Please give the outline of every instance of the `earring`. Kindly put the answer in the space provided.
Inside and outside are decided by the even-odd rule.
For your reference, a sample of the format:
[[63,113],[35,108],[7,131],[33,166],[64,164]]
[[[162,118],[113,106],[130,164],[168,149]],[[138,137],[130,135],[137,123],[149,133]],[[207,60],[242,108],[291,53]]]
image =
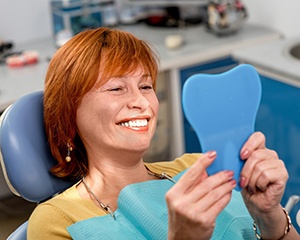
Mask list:
[[70,156],[72,149],[73,151],[72,145],[71,147],[69,143],[67,143],[67,154],[66,159],[65,157],[66,162],[70,162],[71,160],[71,156]]

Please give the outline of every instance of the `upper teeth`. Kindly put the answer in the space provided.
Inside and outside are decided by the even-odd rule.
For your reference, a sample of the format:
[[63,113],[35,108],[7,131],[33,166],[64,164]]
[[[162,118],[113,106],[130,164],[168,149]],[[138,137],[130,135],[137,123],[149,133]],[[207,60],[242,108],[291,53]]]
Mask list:
[[148,121],[145,119],[143,120],[137,120],[125,122],[123,122],[120,124],[121,126],[132,127],[142,127],[147,126]]

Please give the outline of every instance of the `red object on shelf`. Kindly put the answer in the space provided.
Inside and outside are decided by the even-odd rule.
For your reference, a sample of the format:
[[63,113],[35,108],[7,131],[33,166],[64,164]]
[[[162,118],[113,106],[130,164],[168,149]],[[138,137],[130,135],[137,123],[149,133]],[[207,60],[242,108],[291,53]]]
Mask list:
[[20,54],[13,55],[9,57],[7,57],[6,62],[6,64],[10,67],[23,67],[23,66],[37,63],[39,60],[39,55],[37,51],[25,51]]

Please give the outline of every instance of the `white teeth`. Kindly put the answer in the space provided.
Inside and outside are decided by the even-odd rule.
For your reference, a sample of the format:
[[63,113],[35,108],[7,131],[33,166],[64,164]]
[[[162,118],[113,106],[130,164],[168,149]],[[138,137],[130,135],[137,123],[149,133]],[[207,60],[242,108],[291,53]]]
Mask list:
[[126,122],[124,122],[120,124],[121,126],[130,127],[143,127],[147,126],[148,122],[146,119],[142,119],[144,120],[137,120]]

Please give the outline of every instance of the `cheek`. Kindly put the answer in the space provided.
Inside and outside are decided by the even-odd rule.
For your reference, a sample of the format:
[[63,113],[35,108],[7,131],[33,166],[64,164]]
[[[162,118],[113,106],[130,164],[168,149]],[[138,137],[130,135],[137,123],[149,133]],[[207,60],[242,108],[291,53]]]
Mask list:
[[81,136],[97,134],[98,131],[102,132],[115,121],[115,114],[119,111],[118,104],[114,104],[112,101],[105,99],[105,102],[101,101],[97,99],[90,101],[83,101],[79,107],[76,114],[76,122]]
[[86,123],[90,122],[90,117],[88,113],[89,113],[88,107],[80,107],[77,109],[76,116],[76,122],[80,137],[83,138],[84,138],[84,136],[88,134],[89,128],[90,125]]
[[156,96],[156,94],[151,100],[150,103],[151,101],[151,106],[152,110],[155,114],[156,115],[157,115],[159,108],[159,102]]
[[85,98],[87,99],[83,99],[77,110],[76,115],[76,121],[79,132],[79,135],[83,138],[84,138],[93,132],[96,128],[98,124],[96,123],[102,120],[98,117],[101,116],[102,111],[99,107],[100,105],[96,103],[93,99]]
[[100,136],[102,137],[105,132],[105,125],[108,120],[106,120],[106,116],[100,113],[99,109],[91,108],[87,106],[86,105],[84,109],[78,109],[76,119],[78,129],[78,133],[85,146],[93,145],[93,143],[98,142]]

